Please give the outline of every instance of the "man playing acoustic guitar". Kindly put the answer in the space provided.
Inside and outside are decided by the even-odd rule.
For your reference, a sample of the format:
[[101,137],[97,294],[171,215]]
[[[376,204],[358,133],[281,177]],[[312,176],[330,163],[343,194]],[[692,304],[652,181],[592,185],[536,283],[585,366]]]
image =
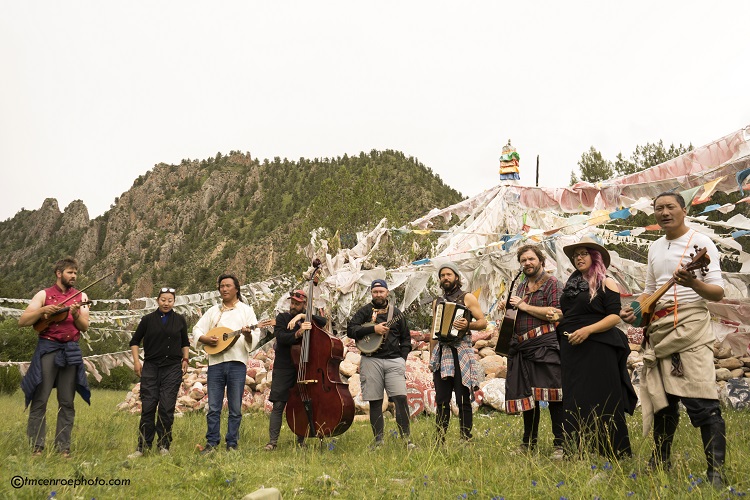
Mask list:
[[524,452],[533,450],[537,443],[540,414],[539,401],[548,401],[553,435],[553,452],[551,458],[555,460],[563,460],[563,422],[565,417],[562,404],[562,383],[560,349],[555,331],[555,323],[560,317],[560,298],[563,291],[557,279],[544,271],[545,257],[540,248],[534,245],[525,245],[517,250],[517,258],[522,267],[525,279],[515,292],[510,290],[510,304],[518,310],[513,335],[510,340],[506,384],[506,412],[510,414],[523,413],[524,429],[520,450]]
[[[77,260],[66,258],[55,263],[56,284],[51,287],[40,291],[36,294],[20,317],[18,323],[20,327],[35,325],[40,322],[49,321],[49,325],[40,332],[37,346],[29,368],[21,383],[27,406],[31,403],[27,429],[27,435],[33,447],[33,455],[41,455],[45,445],[46,425],[46,406],[53,387],[57,388],[58,409],[55,437],[56,450],[68,459],[70,453],[71,432],[75,418],[74,399],[76,390],[89,405],[90,394],[81,352],[78,342],[81,332],[87,330],[89,325],[88,305],[79,305],[88,301],[85,293],[80,293],[74,287],[78,270]],[[75,295],[81,296],[76,303]]]
[[411,350],[411,335],[404,317],[395,322],[389,327],[384,324],[401,312],[393,305],[389,304],[388,295],[389,291],[386,281],[382,279],[376,279],[370,284],[372,301],[359,309],[348,323],[347,334],[350,338],[358,340],[372,334],[385,336],[379,349],[371,353],[362,355],[360,369],[362,392],[362,399],[369,402],[370,414],[370,421],[375,440],[372,448],[378,448],[383,444],[384,426],[382,409],[384,389],[395,406],[396,422],[402,439],[406,440],[408,450],[416,447],[410,440],[410,426],[405,374],[406,370],[406,360]]
[[229,412],[227,432],[225,439],[228,451],[237,449],[239,430],[241,419],[241,403],[244,391],[247,368],[248,353],[258,345],[260,338],[260,329],[250,327],[258,323],[253,308],[241,300],[240,285],[238,278],[232,274],[221,274],[218,279],[218,289],[223,302],[208,309],[193,328],[193,345],[197,349],[204,345],[215,346],[219,343],[219,337],[209,334],[214,328],[223,327],[242,331],[242,338],[220,353],[208,355],[209,365],[207,375],[208,399],[206,446],[201,449],[201,454],[211,453],[220,443],[220,420],[225,388]]
[[[706,301],[719,301],[724,297],[724,292],[717,248],[708,237],[691,229],[685,223],[686,211],[684,198],[678,193],[666,192],[658,195],[653,202],[655,220],[666,233],[649,247],[645,292],[637,299],[641,304],[658,289],[673,279],[673,284],[656,305],[652,321],[648,326],[644,340],[644,363],[641,378],[641,397],[645,433],[653,424],[655,448],[649,464],[651,471],[659,466],[669,470],[671,446],[679,420],[678,401],[683,402],[693,427],[699,427],[708,464],[707,472],[708,480],[714,487],[723,488],[725,481],[722,474],[726,448],[725,423],[722,417],[716,389],[712,346],[715,340]],[[695,253],[695,246],[706,249],[710,260],[707,272],[694,275],[682,267],[691,261],[690,252]],[[636,322],[636,314],[632,307],[624,307],[619,316],[628,323]]]

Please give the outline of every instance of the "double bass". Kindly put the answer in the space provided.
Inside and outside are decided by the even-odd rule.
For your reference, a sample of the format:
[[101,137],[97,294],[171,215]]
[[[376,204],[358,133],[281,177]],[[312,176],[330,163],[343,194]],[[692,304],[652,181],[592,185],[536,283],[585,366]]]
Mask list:
[[313,303],[312,305],[313,290],[321,265],[318,258],[313,263],[314,269],[308,287],[305,322],[311,323],[311,329],[304,332],[300,343],[291,347],[292,362],[297,368],[297,381],[290,391],[286,409],[286,416],[289,427],[297,436],[322,438],[336,436],[346,431],[352,424],[355,412],[354,402],[347,384],[341,381],[339,373],[339,366],[344,357],[345,351],[342,341],[319,327],[312,319]]

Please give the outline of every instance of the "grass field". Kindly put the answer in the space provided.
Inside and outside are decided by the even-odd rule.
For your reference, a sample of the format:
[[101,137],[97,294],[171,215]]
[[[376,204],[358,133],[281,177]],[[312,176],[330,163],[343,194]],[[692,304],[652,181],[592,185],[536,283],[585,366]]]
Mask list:
[[[705,478],[705,460],[698,430],[691,427],[687,415],[683,415],[675,442],[672,472],[647,475],[644,469],[652,448],[651,438],[641,438],[639,413],[629,420],[635,458],[612,463],[592,454],[580,460],[550,461],[551,436],[548,412],[542,411],[539,452],[527,455],[514,454],[522,433],[522,418],[496,413],[475,415],[473,444],[459,445],[457,421],[453,418],[445,447],[435,447],[433,417],[418,418],[412,425],[412,435],[419,448],[409,453],[395,435],[395,420],[386,421],[386,445],[377,451],[368,451],[372,436],[367,422],[356,422],[347,433],[306,449],[293,449],[294,437],[285,423],[277,451],[270,453],[260,449],[267,441],[268,416],[261,414],[247,414],[242,422],[239,451],[228,453],[223,449],[203,458],[197,454],[195,445],[204,443],[206,424],[203,412],[175,419],[172,455],[163,457],[156,453],[131,461],[125,457],[135,449],[138,416],[116,411],[115,405],[124,399],[125,393],[113,391],[94,391],[91,408],[76,398],[77,417],[73,435],[72,458],[66,460],[50,450],[40,457],[32,457],[24,435],[29,412],[23,412],[23,394],[19,391],[12,396],[0,396],[0,456],[4,457],[0,498],[239,498],[261,487],[278,487],[285,498],[316,498],[334,496],[345,498],[475,498],[480,499],[511,498],[726,498],[745,495],[750,489],[750,412],[725,412],[729,444],[727,470],[733,488],[718,492],[699,482]],[[118,481],[130,484],[31,486],[13,487],[10,480],[16,475],[31,480],[54,479]],[[53,393],[48,410],[48,451],[54,429],[56,401]],[[226,429],[226,411],[221,430]]]

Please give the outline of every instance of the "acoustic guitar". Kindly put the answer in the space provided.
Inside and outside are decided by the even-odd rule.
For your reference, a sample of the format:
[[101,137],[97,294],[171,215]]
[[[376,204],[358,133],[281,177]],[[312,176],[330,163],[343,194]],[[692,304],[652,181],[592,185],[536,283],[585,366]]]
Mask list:
[[[654,312],[656,303],[676,282],[673,276],[667,282],[658,289],[651,295],[641,301],[633,301],[630,305],[634,313],[636,318],[632,325],[636,327],[641,327],[646,328],[652,320],[652,316]],[[695,279],[695,270],[700,269],[704,276],[708,271],[708,266],[710,263],[710,257],[708,256],[706,248],[698,249],[697,245],[694,245],[696,253],[689,256],[693,259],[687,265],[683,265],[683,269],[690,272]]]
[[512,281],[508,291],[508,296],[506,300],[506,304],[505,313],[499,330],[499,334],[495,350],[497,354],[507,357],[509,352],[510,344],[511,339],[514,333],[515,324],[518,310],[510,305],[510,299],[513,293],[516,282],[524,270],[520,270]]
[[[205,335],[210,337],[214,336],[218,338],[218,342],[214,347],[207,344],[203,344],[203,349],[206,353],[211,355],[220,354],[231,348],[237,341],[242,334],[241,329],[233,331],[231,328],[225,327],[215,327],[207,332]],[[275,320],[271,319],[261,320],[257,325],[250,326],[251,330],[257,328],[264,328],[275,325]]]

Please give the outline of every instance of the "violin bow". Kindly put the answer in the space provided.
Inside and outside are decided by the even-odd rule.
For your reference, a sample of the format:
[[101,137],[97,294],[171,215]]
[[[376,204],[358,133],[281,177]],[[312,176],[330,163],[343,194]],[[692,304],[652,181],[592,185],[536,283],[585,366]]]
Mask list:
[[90,288],[96,284],[102,281],[106,278],[112,275],[116,271],[112,270],[112,271],[98,279],[92,283],[80,290],[78,292],[57,305],[63,305],[67,302],[73,299],[81,294],[86,290]]

